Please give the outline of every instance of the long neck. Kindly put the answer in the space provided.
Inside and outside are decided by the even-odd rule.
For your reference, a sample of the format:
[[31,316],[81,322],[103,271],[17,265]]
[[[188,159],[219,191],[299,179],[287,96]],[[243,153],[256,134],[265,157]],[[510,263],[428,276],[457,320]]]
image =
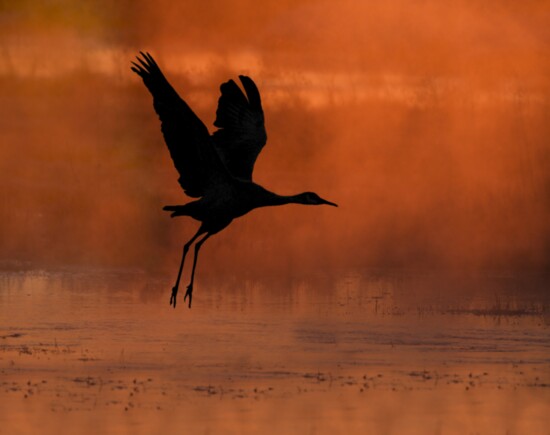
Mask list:
[[291,195],[287,196],[283,195],[279,195],[269,191],[265,190],[259,202],[258,203],[257,207],[274,206],[283,205],[291,203],[300,203],[299,199],[299,195]]

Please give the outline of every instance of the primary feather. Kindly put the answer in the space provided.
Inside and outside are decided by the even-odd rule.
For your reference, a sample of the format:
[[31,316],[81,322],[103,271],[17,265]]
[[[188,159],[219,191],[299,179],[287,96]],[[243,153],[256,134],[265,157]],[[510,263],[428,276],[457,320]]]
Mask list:
[[187,195],[193,197],[202,197],[209,190],[215,189],[228,174],[215,148],[214,143],[206,127],[169,83],[151,55],[140,52],[143,58],[137,58],[139,64],[133,62],[132,70],[141,76],[145,85],[152,95],[154,108],[161,121],[161,129],[175,166],[180,175],[179,182]]
[[212,136],[217,150],[222,160],[233,177],[251,181],[255,162],[259,154],[266,143],[267,137],[264,124],[264,117],[259,92],[254,82],[248,77],[240,75],[240,79],[246,92],[246,97],[236,83],[232,80],[222,84],[220,88],[221,94],[218,104],[214,125],[219,128]]

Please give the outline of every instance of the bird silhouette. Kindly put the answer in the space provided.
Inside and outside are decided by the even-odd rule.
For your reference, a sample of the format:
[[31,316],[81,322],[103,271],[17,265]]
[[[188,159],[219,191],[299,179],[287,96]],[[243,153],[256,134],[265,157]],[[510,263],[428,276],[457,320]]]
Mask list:
[[203,123],[170,84],[153,58],[149,53],[140,52],[131,69],[140,76],[153,98],[153,106],[160,119],[162,132],[175,166],[180,175],[178,182],[189,197],[200,199],[181,205],[165,206],[164,210],[170,211],[172,216],[189,216],[202,223],[197,232],[184,246],[177,278],[171,294],[170,303],[175,309],[179,285],[186,256],[191,246],[197,239],[190,282],[183,301],[189,298],[189,308],[191,308],[195,272],[200,248],[208,238],[224,229],[236,218],[244,215],[255,208],[293,203],[309,205],[327,204],[337,206],[312,192],[306,192],[295,195],[283,196],[274,193],[251,181],[254,164],[267,139],[259,90],[251,78],[242,75],[238,76],[247,95],[245,95],[233,79],[223,83],[220,88],[221,92],[214,124],[219,129],[211,135]]

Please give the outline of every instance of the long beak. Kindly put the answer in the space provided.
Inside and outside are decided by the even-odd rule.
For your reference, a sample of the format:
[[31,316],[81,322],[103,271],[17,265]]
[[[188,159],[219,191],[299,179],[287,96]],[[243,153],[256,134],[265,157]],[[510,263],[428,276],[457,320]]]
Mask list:
[[322,204],[325,204],[330,205],[336,207],[337,207],[339,206],[335,203],[322,199]]

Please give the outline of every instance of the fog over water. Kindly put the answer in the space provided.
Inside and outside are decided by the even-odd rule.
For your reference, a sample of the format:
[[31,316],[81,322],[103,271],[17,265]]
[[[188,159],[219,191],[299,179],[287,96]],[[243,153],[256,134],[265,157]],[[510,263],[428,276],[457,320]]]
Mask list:
[[[458,0],[454,1],[275,0],[157,1],[0,0],[0,433],[75,433],[382,434],[548,433],[550,394],[550,8],[547,1]],[[312,190],[340,207],[285,206],[255,210],[210,239],[201,250],[191,311],[180,301],[175,311],[168,304],[183,244],[197,231],[198,223],[186,218],[171,219],[162,206],[186,203],[147,91],[129,64],[141,50],[151,52],[172,84],[212,132],[220,84],[243,73],[252,77],[260,89],[269,139],[256,163],[253,180],[282,195]],[[181,285],[188,283],[191,261],[187,261]]]
[[150,96],[128,65],[138,50],[147,50],[155,56],[174,86],[212,131],[220,83],[243,73],[251,75],[261,90],[269,142],[257,161],[254,180],[283,195],[311,190],[339,204],[339,208],[290,206],[256,211],[234,223],[206,244],[200,267],[211,276],[235,275],[293,277],[303,272],[355,270],[374,267],[541,272],[550,266],[550,194],[549,40],[549,9],[540,1],[514,3],[461,1],[443,5],[439,2],[283,2],[222,1],[209,5],[192,2],[78,2],[1,2],[0,59],[0,130],[0,262],[33,267],[121,267],[173,274],[182,245],[195,231],[197,223],[184,219],[170,220],[162,205],[187,202],[176,181],[178,177],[164,144]]

